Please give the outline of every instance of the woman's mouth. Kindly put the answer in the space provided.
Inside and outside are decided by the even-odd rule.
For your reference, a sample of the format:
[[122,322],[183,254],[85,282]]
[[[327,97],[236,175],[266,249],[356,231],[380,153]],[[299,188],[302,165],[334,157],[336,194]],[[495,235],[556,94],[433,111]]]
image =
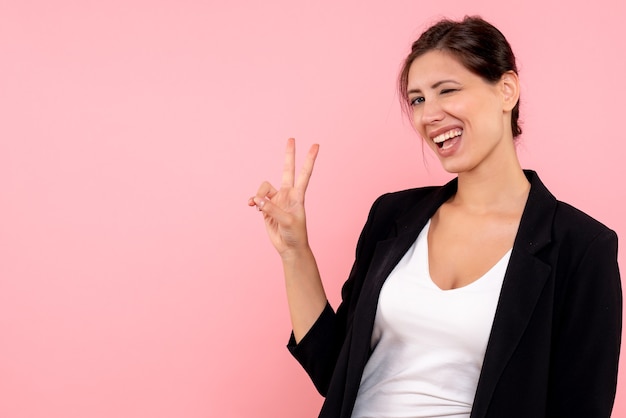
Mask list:
[[458,141],[451,141],[456,138],[463,134],[463,130],[459,128],[456,128],[441,134],[433,138],[433,140],[438,147],[442,149],[446,149],[454,145]]

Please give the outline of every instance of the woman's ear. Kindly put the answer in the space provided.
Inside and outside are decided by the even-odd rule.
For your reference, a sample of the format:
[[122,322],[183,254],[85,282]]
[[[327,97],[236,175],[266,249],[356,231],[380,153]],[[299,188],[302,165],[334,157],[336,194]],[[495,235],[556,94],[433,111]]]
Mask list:
[[518,75],[513,71],[507,71],[501,76],[500,83],[501,90],[503,101],[503,107],[505,111],[511,111],[515,106],[519,100],[520,94],[520,88]]

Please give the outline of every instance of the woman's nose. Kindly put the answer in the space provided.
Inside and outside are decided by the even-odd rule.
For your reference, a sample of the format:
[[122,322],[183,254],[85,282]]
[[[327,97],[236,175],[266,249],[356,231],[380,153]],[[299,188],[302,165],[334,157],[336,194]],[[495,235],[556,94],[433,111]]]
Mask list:
[[426,100],[422,105],[421,122],[424,124],[430,124],[442,120],[444,116],[444,112],[437,100],[430,99],[432,100]]

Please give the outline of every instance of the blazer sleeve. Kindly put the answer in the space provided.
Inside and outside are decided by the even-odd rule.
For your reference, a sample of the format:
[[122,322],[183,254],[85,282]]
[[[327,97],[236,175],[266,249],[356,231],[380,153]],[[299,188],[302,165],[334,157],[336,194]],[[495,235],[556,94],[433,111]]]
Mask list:
[[612,231],[606,228],[590,242],[581,259],[569,261],[578,264],[573,273],[568,277],[560,311],[555,313],[559,319],[554,329],[547,417],[588,418],[610,418],[616,390],[622,323],[622,294],[617,257],[617,235]]
[[357,244],[355,260],[348,278],[342,288],[342,302],[335,313],[328,303],[314,324],[297,345],[292,331],[287,347],[291,353],[307,372],[319,393],[325,397],[342,346],[345,340],[352,318],[353,309],[362,287],[363,279],[368,269],[376,243],[377,230],[382,226],[376,222],[378,208],[385,195],[377,199],[370,210],[367,221],[361,233]]

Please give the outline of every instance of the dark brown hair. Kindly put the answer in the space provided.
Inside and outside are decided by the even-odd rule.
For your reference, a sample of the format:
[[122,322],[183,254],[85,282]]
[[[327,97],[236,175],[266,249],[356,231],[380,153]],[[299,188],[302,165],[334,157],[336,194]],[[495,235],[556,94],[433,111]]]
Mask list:
[[[446,51],[451,54],[470,71],[487,81],[493,83],[499,81],[504,73],[510,71],[517,73],[517,68],[514,55],[509,43],[501,32],[495,27],[481,18],[467,16],[460,22],[445,19],[438,22],[426,30],[412,45],[411,51],[405,60],[399,78],[398,85],[399,93],[404,108],[407,112],[410,106],[407,93],[409,69],[414,60],[427,52],[434,50]],[[512,133],[514,138],[520,135],[522,131],[519,125],[519,99],[512,111],[511,120]]]

